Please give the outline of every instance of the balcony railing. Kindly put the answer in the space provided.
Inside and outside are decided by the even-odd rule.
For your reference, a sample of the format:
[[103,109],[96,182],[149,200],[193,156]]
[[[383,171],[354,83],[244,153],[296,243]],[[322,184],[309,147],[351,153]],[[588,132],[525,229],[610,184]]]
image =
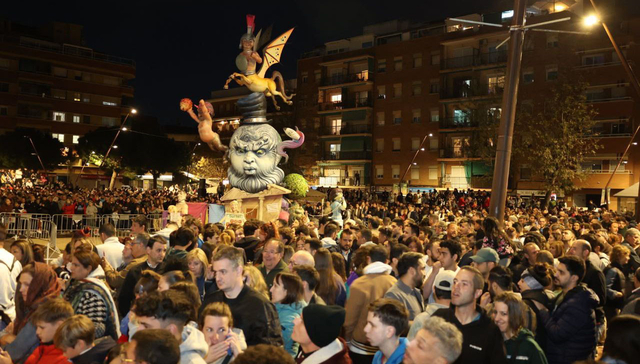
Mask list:
[[353,125],[345,124],[347,125],[335,126],[326,126],[323,129],[323,133],[326,135],[345,135],[354,134],[371,133],[372,129],[371,125],[367,124],[361,124]]
[[507,51],[499,51],[497,52],[492,52],[473,55],[450,58],[445,59],[441,61],[441,69],[443,70],[479,66],[490,65],[499,63],[503,63],[507,61]]
[[318,111],[327,111],[342,110],[354,108],[369,107],[373,107],[373,102],[372,98],[366,97],[368,98],[363,98],[343,101],[339,102],[334,102],[318,103]]
[[476,83],[469,86],[465,84],[452,87],[446,87],[441,90],[441,99],[449,99],[473,97],[490,96],[497,96],[502,95],[504,88],[504,84],[500,83],[492,84],[482,84]]
[[474,157],[470,151],[465,148],[459,147],[442,147],[444,148],[440,148],[440,158],[472,158]]
[[323,160],[368,160],[372,159],[371,151],[340,151],[338,152],[325,152],[323,156]]
[[440,128],[444,128],[448,129],[455,128],[476,127],[478,126],[478,122],[474,120],[469,116],[456,116],[452,117],[448,117],[440,119]]
[[366,70],[361,72],[346,74],[348,73],[335,74],[328,77],[322,78],[321,82],[321,86],[328,86],[342,84],[351,83],[373,81],[373,73]]

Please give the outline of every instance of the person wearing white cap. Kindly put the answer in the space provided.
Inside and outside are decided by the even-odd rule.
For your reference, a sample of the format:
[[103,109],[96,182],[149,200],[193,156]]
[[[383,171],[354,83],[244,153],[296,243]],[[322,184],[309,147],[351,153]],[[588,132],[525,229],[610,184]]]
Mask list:
[[430,318],[434,312],[441,308],[447,308],[450,306],[451,298],[451,292],[453,285],[453,281],[455,277],[455,272],[446,270],[441,270],[437,275],[435,279],[434,290],[433,294],[436,301],[427,305],[424,311],[415,317],[407,336],[409,340],[413,339],[417,333],[423,326],[426,320]]

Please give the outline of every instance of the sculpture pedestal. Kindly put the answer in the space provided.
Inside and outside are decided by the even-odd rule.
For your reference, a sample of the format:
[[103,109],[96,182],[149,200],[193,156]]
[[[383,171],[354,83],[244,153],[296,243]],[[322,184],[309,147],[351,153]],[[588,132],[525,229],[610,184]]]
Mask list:
[[225,207],[225,221],[229,222],[239,220],[240,214],[246,219],[256,219],[267,222],[275,220],[279,218],[281,213],[284,196],[290,193],[291,191],[281,186],[270,184],[267,189],[257,193],[248,193],[237,188],[232,188],[222,197],[221,201]]

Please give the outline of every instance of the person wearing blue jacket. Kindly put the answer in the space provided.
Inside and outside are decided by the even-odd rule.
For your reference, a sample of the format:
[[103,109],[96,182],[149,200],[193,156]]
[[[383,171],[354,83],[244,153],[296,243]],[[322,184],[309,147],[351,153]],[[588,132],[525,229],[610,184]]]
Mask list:
[[284,343],[284,349],[293,357],[297,356],[299,344],[293,341],[291,337],[294,325],[294,320],[301,316],[303,308],[307,305],[304,299],[304,291],[302,281],[298,275],[289,273],[282,272],[277,274],[274,279],[273,284],[270,290],[271,294],[271,301],[275,304],[282,330],[282,335]]
[[546,354],[549,364],[568,364],[578,361],[592,358],[596,347],[596,332],[595,311],[599,301],[597,295],[591,290],[580,283],[585,274],[585,264],[581,257],[570,256],[560,257],[554,281],[557,285],[562,288],[562,292],[556,300],[554,308],[551,312],[539,302],[533,301],[539,310],[538,314],[547,332],[547,345]]
[[405,306],[395,299],[385,298],[381,298],[370,304],[367,319],[367,323],[364,329],[367,338],[371,345],[379,348],[373,359],[372,364],[398,364],[402,363],[408,341],[406,338],[399,337],[408,331],[409,323],[409,313]]

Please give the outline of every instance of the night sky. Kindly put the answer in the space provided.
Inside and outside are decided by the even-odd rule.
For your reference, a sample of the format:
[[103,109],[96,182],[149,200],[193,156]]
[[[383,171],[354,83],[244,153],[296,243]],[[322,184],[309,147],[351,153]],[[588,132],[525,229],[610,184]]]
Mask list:
[[404,0],[366,1],[339,0],[315,1],[160,1],[137,0],[119,1],[9,1],[3,4],[2,15],[10,20],[30,25],[37,25],[51,21],[70,22],[84,26],[86,45],[98,51],[135,60],[137,64],[135,87],[135,104],[142,114],[156,117],[164,124],[193,125],[192,121],[178,109],[179,100],[185,96],[193,99],[208,98],[211,91],[221,89],[228,75],[235,71],[235,57],[240,52],[238,48],[239,39],[246,30],[245,13],[255,14],[258,29],[274,24],[272,38],[292,27],[296,27],[284,51],[283,63],[272,67],[281,71],[287,79],[295,76],[298,56],[328,41],[362,34],[362,26],[394,19],[408,19],[418,21],[435,20],[482,11],[491,3],[496,7],[501,3],[508,7],[513,1],[450,0],[446,1],[408,1]]

